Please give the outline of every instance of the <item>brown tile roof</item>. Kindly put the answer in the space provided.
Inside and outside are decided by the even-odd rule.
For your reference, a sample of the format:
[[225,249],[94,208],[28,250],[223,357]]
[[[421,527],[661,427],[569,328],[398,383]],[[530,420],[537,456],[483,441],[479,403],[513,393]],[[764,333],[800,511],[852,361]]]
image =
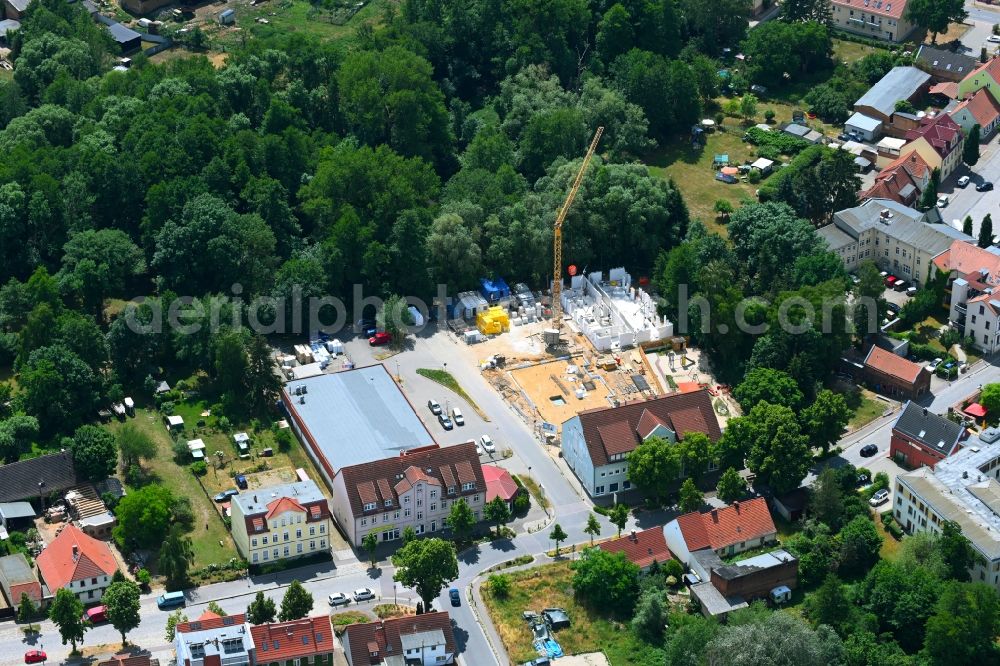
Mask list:
[[977,123],[984,128],[992,125],[1000,114],[1000,106],[988,89],[982,88],[958,105],[951,113],[953,115],[963,108],[968,108]]
[[832,0],[833,5],[894,19],[901,19],[905,11],[907,4],[907,0]]
[[378,504],[378,498],[375,492],[375,485],[370,479],[357,484],[356,486],[360,503],[362,507],[367,504]]
[[599,548],[609,553],[623,552],[629,560],[641,568],[645,568],[651,565],[654,560],[659,563],[663,563],[671,558],[664,536],[663,525],[647,529],[598,544]]
[[918,127],[907,131],[905,138],[908,143],[923,137],[939,155],[946,158],[961,142],[962,133],[960,127],[948,114],[940,113],[936,116],[922,118]]
[[[932,170],[916,150],[912,150],[885,167],[878,175],[873,186],[868,190],[861,193],[860,198],[864,199],[879,198],[887,198],[908,205],[921,193],[929,180]],[[901,193],[909,184],[915,192],[905,198]]]
[[218,616],[211,618],[180,623],[177,624],[175,630],[178,633],[187,633],[206,630],[220,629],[224,627],[241,625],[246,623],[246,618],[245,614],[236,614],[222,617]]
[[764,498],[759,497],[743,502],[736,502],[722,509],[714,509],[705,513],[694,512],[683,515],[676,519],[689,552],[707,548],[716,550],[776,533],[776,528]]
[[[457,495],[469,494],[485,491],[486,486],[479,457],[476,453],[474,441],[461,444],[439,448],[426,449],[413,453],[403,453],[399,456],[346,467],[340,469],[353,515],[360,516],[364,514],[363,505],[367,502],[362,496],[362,488],[366,494],[369,487],[374,498],[374,484],[383,479],[388,484],[394,484],[406,478],[405,473],[412,466],[432,480],[427,482],[447,487],[455,486]],[[455,481],[456,476],[464,483],[474,483],[474,489],[463,493]],[[400,504],[397,495],[392,497],[396,506]],[[368,500],[377,503],[377,499]]]
[[639,419],[637,426],[637,434],[642,438],[646,437],[658,427],[663,426],[669,428],[669,425],[665,423],[658,417],[649,410],[643,410],[642,414]]
[[258,663],[282,662],[289,660],[330,654],[334,652],[333,632],[328,616],[319,616],[286,622],[252,626],[250,630],[255,648]]
[[[44,581],[52,591],[66,586],[71,582],[105,575],[110,576],[119,568],[108,544],[88,536],[72,523],[68,523],[54,540],[36,557],[36,563]],[[74,556],[74,545],[77,550]]]
[[627,420],[598,425],[597,429],[605,452],[609,457],[616,455],[627,453],[635,449],[639,441],[636,431]]
[[[721,431],[713,409],[710,396],[705,389],[686,393],[675,393],[649,400],[627,403],[617,407],[602,408],[581,412],[578,416],[590,456],[595,466],[607,465],[609,455],[615,455],[606,451],[605,434],[612,443],[612,449],[619,453],[627,453],[634,449],[639,440],[636,434],[640,420],[647,411],[683,437],[683,433],[697,431],[706,433],[713,442],[721,438]],[[625,431],[626,426],[631,436],[632,444],[628,446]]]
[[931,94],[940,94],[952,99],[957,99],[959,92],[959,83],[952,81],[947,81],[938,83],[930,87],[929,92]]
[[150,655],[139,655],[131,656],[122,654],[113,656],[104,661],[98,662],[96,666],[152,666],[159,663],[158,660],[152,659]]
[[384,506],[384,501],[393,501],[393,493],[392,488],[386,479],[378,479],[377,484],[378,489]]
[[877,346],[873,346],[865,360],[865,366],[879,371],[885,374],[899,379],[911,384],[915,382],[923,368],[915,363]]
[[[370,666],[374,664],[381,664],[386,656],[402,656],[401,637],[419,633],[440,630],[444,635],[447,654],[455,654],[455,642],[450,618],[447,612],[440,611],[361,624],[348,625],[344,633],[344,641],[346,655],[350,666]],[[377,650],[380,655],[373,659],[370,654]]]

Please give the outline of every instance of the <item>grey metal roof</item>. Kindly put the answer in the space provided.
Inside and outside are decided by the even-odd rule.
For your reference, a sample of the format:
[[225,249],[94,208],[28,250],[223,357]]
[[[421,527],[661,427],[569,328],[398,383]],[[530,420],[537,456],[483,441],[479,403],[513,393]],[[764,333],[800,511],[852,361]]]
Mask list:
[[978,67],[980,63],[977,59],[963,54],[922,44],[916,55],[916,61],[925,63],[930,67],[964,76]]
[[872,132],[878,129],[882,125],[882,121],[879,120],[866,115],[860,112],[856,112],[846,121],[845,125],[855,127],[865,131]]
[[31,0],[7,0],[5,1],[16,10],[21,13],[25,12]]
[[[402,451],[434,444],[434,440],[384,366],[378,365],[288,382],[285,387],[285,403],[302,421],[322,454],[335,471],[344,467],[396,456]],[[305,386],[307,393],[302,396],[293,395],[296,386]]]
[[793,135],[801,137],[805,137],[810,131],[808,127],[795,123],[791,123],[784,127],[785,132]]
[[739,596],[724,597],[711,582],[707,581],[690,586],[691,593],[699,600],[704,611],[712,617],[747,608],[749,605],[743,597]]
[[[948,249],[954,240],[973,242],[972,238],[947,224],[927,224],[925,215],[916,210],[890,199],[875,198],[866,201],[859,206],[835,212],[835,224],[850,235],[856,238],[865,229],[876,228],[889,236],[935,256]],[[887,209],[891,215],[887,225],[881,221],[881,213]]]
[[14,31],[19,29],[21,25],[19,21],[12,19],[5,19],[0,21],[0,37],[5,37],[9,31]]
[[119,23],[113,23],[107,26],[110,33],[114,40],[120,44],[124,44],[137,39],[141,39],[141,34]]
[[11,502],[9,503],[0,503],[0,517],[3,521],[22,518],[32,518],[36,516],[36,512],[29,502]]
[[[23,553],[16,553],[11,555],[0,557],[0,580],[10,586],[31,582],[38,582],[38,579]],[[12,600],[11,603],[15,604],[20,600]]]
[[857,241],[835,225],[829,224],[817,230],[816,233],[826,241],[830,249],[834,251],[847,246]]
[[246,516],[259,511],[273,500],[285,497],[293,499],[301,504],[324,500],[325,496],[314,481],[309,481],[289,483],[246,491],[231,498],[231,502],[239,506]]
[[855,103],[854,107],[865,106],[875,109],[886,116],[890,116],[894,113],[896,102],[910,98],[931,78],[929,74],[912,66],[899,66],[893,68],[878,82],[873,86],[859,99]]
[[949,454],[958,442],[964,432],[962,426],[915,403],[908,401],[893,426],[894,429],[940,453]]

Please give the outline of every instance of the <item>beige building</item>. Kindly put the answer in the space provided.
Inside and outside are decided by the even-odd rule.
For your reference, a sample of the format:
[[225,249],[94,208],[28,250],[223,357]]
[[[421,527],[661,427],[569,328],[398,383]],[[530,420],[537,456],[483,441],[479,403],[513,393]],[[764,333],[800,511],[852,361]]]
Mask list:
[[482,520],[487,490],[475,444],[469,442],[443,448],[427,448],[372,462],[345,467],[334,477],[332,505],[338,523],[353,545],[360,546],[367,533],[376,533],[379,542],[399,540],[406,527],[412,527],[416,534],[432,533],[445,529],[445,519],[456,501],[465,500],[469,505],[477,521]]
[[831,0],[831,15],[833,25],[839,29],[866,37],[896,43],[906,40],[916,27],[903,18],[908,0]]
[[965,137],[958,123],[945,113],[940,113],[933,117],[926,116],[920,119],[918,127],[907,131],[905,138],[907,143],[903,149],[904,153],[916,151],[932,169],[938,169],[940,173],[940,182],[944,182],[961,163]]
[[859,206],[834,213],[834,222],[816,231],[827,241],[831,251],[841,257],[848,272],[854,272],[862,261],[873,260],[880,268],[919,287],[927,281],[933,258],[948,250],[954,240],[973,242],[972,238],[945,224],[928,224],[924,214],[890,199],[869,199]]
[[313,480],[248,491],[233,497],[231,502],[232,536],[240,554],[252,565],[260,565],[278,560],[305,556],[329,550],[330,534],[333,528],[328,501]]

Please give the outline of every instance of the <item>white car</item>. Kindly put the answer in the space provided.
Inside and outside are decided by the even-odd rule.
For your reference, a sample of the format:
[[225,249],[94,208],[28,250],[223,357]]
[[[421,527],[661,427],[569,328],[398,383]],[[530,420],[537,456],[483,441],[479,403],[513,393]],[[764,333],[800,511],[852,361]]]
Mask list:
[[969,184],[971,180],[969,176],[961,176],[957,181],[957,186],[961,188],[965,188]]
[[887,502],[889,498],[889,491],[886,489],[880,489],[872,495],[871,499],[869,500],[869,504],[874,507],[876,507]]
[[937,200],[937,207],[942,208],[947,206],[949,202],[949,198],[948,195],[940,195]]
[[345,605],[350,602],[350,597],[343,593],[339,592],[329,595],[328,600],[330,606],[334,606]]
[[353,591],[353,597],[356,602],[373,599],[375,598],[374,592],[369,588],[363,588]]
[[995,43],[1000,43],[1000,35],[990,35],[987,39],[988,42]]
[[484,451],[491,454],[496,452],[496,447],[493,441],[489,435],[482,435],[480,442],[481,446]]
[[454,407],[452,410],[452,420],[456,426],[465,426],[464,416],[458,407]]

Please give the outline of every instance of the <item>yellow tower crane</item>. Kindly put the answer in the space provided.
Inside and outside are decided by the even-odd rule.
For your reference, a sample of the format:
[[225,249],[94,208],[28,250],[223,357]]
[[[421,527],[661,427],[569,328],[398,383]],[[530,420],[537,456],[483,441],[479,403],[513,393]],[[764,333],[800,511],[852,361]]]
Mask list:
[[564,221],[579,189],[588,167],[604,130],[604,127],[598,127],[565,201],[558,213],[554,226],[553,252],[552,318],[556,331],[561,330],[562,320],[561,292],[562,288],[562,229]]

